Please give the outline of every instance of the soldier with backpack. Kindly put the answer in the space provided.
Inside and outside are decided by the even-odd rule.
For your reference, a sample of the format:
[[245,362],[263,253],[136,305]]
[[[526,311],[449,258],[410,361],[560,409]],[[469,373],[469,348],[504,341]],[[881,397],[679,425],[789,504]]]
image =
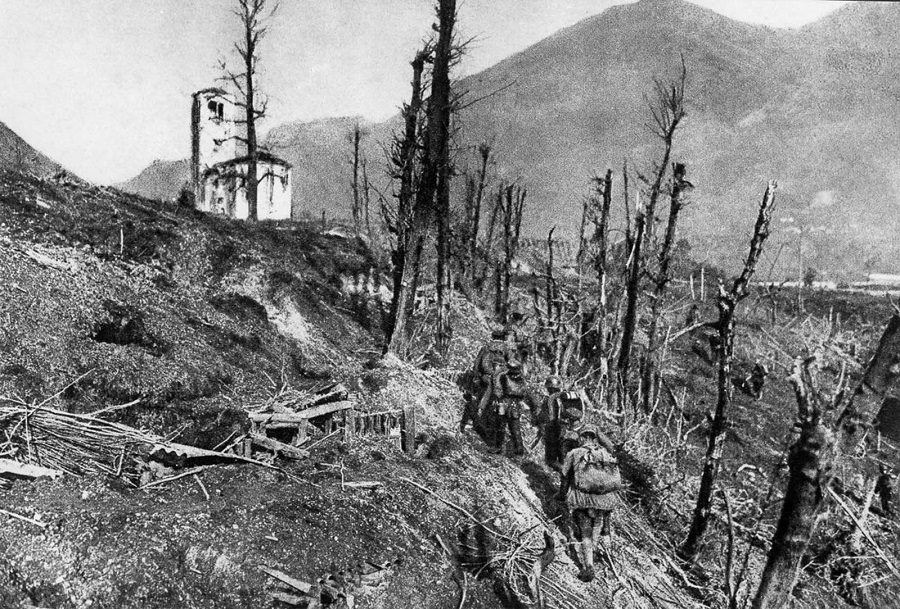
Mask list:
[[526,385],[521,364],[513,360],[508,366],[506,371],[499,376],[498,387],[495,396],[497,422],[494,431],[492,452],[501,452],[507,429],[508,429],[512,445],[514,455],[523,455],[525,451],[520,422],[523,401],[531,401]]
[[551,468],[559,470],[567,453],[578,445],[578,434],[584,422],[585,411],[590,407],[590,402],[583,389],[574,389],[566,391],[558,391],[548,399],[548,415],[544,433],[545,445],[545,456],[547,463]]
[[608,552],[611,537],[610,517],[616,503],[615,492],[623,488],[618,462],[613,455],[614,447],[595,425],[587,424],[582,427],[579,433],[580,446],[567,453],[562,468],[561,484],[557,498],[564,499],[569,510],[574,532],[576,553],[582,569],[578,577],[584,581],[591,581],[594,577],[594,535],[599,524],[602,543]]
[[501,328],[496,328],[492,332],[490,341],[480,350],[475,362],[474,369],[476,385],[474,394],[479,397],[477,412],[479,417],[483,415],[490,403],[495,393],[499,393],[500,376],[506,371],[509,363],[512,359],[507,339],[507,332]]
[[560,451],[560,423],[559,418],[551,415],[551,411],[554,406],[555,396],[563,389],[562,381],[559,376],[551,375],[545,381],[546,396],[542,399],[535,422],[539,427],[539,437],[543,437],[545,462],[553,467],[553,464],[559,461],[554,469],[558,470],[561,463],[558,458]]

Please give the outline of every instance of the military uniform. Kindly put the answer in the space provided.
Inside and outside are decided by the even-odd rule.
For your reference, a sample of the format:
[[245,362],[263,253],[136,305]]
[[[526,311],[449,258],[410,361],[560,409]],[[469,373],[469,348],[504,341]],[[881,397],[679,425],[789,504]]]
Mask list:
[[[590,403],[583,389],[572,392],[558,392],[548,398],[548,417],[545,426],[545,459],[550,467],[559,470],[566,456],[570,451],[578,446],[578,435],[584,423],[584,411]],[[577,394],[577,400],[581,402],[579,407],[574,405],[575,399],[567,399],[573,394]]]
[[529,399],[520,364],[512,362],[508,370],[502,374],[495,385],[498,389],[495,396],[495,400],[497,420],[494,430],[494,437],[493,446],[495,451],[500,452],[508,429],[514,455],[521,455],[525,453],[525,449],[521,431],[522,402]]
[[593,425],[584,425],[578,434],[581,445],[572,450],[566,455],[561,470],[561,479],[558,497],[564,499],[569,510],[576,544],[576,552],[580,552],[579,558],[582,568],[579,578],[589,582],[594,576],[594,538],[597,524],[601,525],[600,535],[607,545],[607,552],[611,533],[610,526],[611,513],[616,504],[615,491],[600,493],[586,492],[576,487],[576,468],[580,460],[594,451],[596,446],[601,446],[611,455],[615,452],[612,443]]

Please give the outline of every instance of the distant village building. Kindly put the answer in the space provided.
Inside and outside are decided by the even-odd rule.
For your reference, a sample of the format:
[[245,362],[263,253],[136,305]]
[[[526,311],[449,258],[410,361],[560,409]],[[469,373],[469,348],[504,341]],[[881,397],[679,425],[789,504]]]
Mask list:
[[[248,156],[238,156],[238,134],[234,117],[236,105],[234,96],[219,88],[209,88],[194,93],[192,97],[191,128],[192,147],[191,176],[197,209],[202,211],[223,214],[236,219],[247,219],[249,215],[247,193]],[[264,151],[257,154],[257,214],[259,220],[289,219],[291,215],[291,164]]]

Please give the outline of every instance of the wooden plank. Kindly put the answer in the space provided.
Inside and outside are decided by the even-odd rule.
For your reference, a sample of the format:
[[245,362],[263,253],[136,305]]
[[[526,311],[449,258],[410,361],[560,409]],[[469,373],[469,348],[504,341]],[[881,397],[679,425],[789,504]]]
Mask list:
[[352,403],[348,401],[341,401],[321,405],[301,411],[288,413],[251,413],[249,416],[251,422],[264,423],[270,428],[284,427],[287,424],[297,424],[304,421],[321,416],[348,409],[352,407]]
[[301,446],[308,441],[308,421],[302,421],[298,426],[297,433],[294,439],[293,444],[296,446]]
[[268,437],[255,434],[251,434],[250,437],[253,443],[269,450],[273,451],[277,454],[288,458],[297,459],[306,459],[309,455],[308,451],[290,445]]
[[268,575],[297,590],[303,594],[308,595],[312,589],[312,584],[303,581],[290,576],[278,570],[269,568],[260,564],[259,569]]
[[41,466],[21,463],[15,460],[5,459],[0,459],[0,476],[9,475],[13,477],[24,477],[31,478],[46,477],[55,478],[63,476],[63,472],[59,470],[46,468]]

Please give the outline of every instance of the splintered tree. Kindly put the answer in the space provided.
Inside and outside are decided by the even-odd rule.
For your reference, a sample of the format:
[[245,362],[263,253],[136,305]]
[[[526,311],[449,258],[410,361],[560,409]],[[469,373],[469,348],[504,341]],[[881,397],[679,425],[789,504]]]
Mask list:
[[[757,591],[752,603],[753,609],[775,609],[787,606],[796,583],[802,559],[806,553],[832,479],[834,463],[840,453],[857,454],[857,446],[885,398],[900,378],[896,363],[900,358],[900,316],[895,314],[887,324],[876,351],[856,389],[847,401],[842,377],[838,382],[834,395],[828,399],[822,395],[817,376],[818,355],[796,361],[790,380],[794,388],[798,409],[799,435],[790,447],[788,460],[789,476],[780,515]],[[893,573],[900,576],[894,566]]]
[[510,304],[510,290],[513,261],[518,251],[523,213],[527,190],[521,186],[513,184],[501,188],[501,194],[496,202],[500,205],[500,213],[502,225],[502,257],[499,261],[497,274],[498,282],[496,287],[497,293],[496,301],[498,305],[495,311],[496,316],[501,323],[506,323]]
[[492,149],[490,144],[483,142],[478,147],[480,165],[477,177],[467,176],[466,193],[464,201],[464,225],[462,245],[465,251],[464,255],[465,267],[463,271],[469,289],[474,296],[476,289],[475,285],[477,276],[476,263],[478,256],[478,242],[484,193],[487,181],[487,171],[491,159]]
[[687,538],[680,550],[680,556],[686,561],[693,561],[698,554],[711,517],[712,497],[721,462],[726,430],[728,426],[728,412],[733,396],[732,369],[734,354],[735,314],[737,305],[749,295],[749,284],[761,255],[764,243],[768,237],[772,213],[774,208],[776,183],[770,180],[760,205],[748,254],[741,273],[734,281],[729,291],[720,281],[717,302],[719,317],[717,324],[718,333],[717,358],[717,400],[715,413],[712,419],[699,492]]
[[[456,17],[456,0],[440,0],[437,9],[438,23],[435,27],[438,33],[434,54],[431,82],[431,90],[427,105],[425,138],[421,159],[421,173],[411,214],[412,218],[408,237],[402,278],[395,313],[395,319],[387,351],[398,355],[406,355],[407,333],[412,313],[412,304],[419,277],[422,251],[431,226],[449,198],[449,153],[450,122],[451,108],[449,71],[453,54],[453,34]],[[449,341],[449,329],[439,318],[437,339],[439,350],[445,341]],[[438,268],[438,286],[443,282],[444,268]]]
[[661,368],[660,339],[659,333],[665,294],[671,278],[671,265],[676,242],[676,234],[679,215],[685,204],[685,193],[692,186],[685,177],[686,169],[683,164],[676,164],[673,169],[673,181],[671,189],[669,214],[663,243],[657,257],[658,268],[655,273],[649,272],[654,289],[650,296],[651,302],[651,317],[647,335],[648,341],[647,351],[643,366],[641,381],[641,392],[644,411],[649,413],[655,400],[656,376]]
[[351,148],[351,157],[349,162],[352,170],[351,180],[352,202],[351,210],[355,233],[360,234],[365,227],[367,233],[371,238],[369,221],[367,177],[365,173],[366,159],[361,155],[360,145],[365,132],[360,125],[356,123],[349,137]]
[[652,133],[662,141],[663,145],[662,157],[650,186],[646,207],[637,210],[634,233],[630,241],[630,253],[629,264],[627,268],[625,313],[623,318],[621,339],[617,364],[619,381],[627,386],[631,354],[638,317],[640,287],[645,268],[644,263],[644,251],[646,242],[653,233],[656,215],[657,202],[662,191],[671,156],[675,133],[685,115],[684,94],[687,72],[683,58],[680,78],[675,83],[664,83],[660,80],[655,81],[655,98],[648,102],[652,120],[649,126]]
[[751,606],[755,609],[775,609],[787,606],[798,575],[801,560],[809,543],[823,494],[822,481],[831,467],[835,445],[833,428],[827,419],[833,418],[834,404],[827,405],[818,391],[814,356],[805,360],[798,359],[789,380],[794,388],[798,408],[800,435],[790,448],[788,459],[789,479],[780,516],[758,590]]
[[257,186],[260,180],[257,168],[258,160],[257,121],[265,117],[267,108],[267,99],[263,98],[258,99],[256,91],[259,60],[259,45],[268,30],[268,24],[278,9],[279,3],[273,3],[268,0],[237,0],[237,7],[232,11],[240,20],[243,37],[232,46],[239,59],[242,71],[236,72],[229,69],[224,59],[219,63],[223,74],[221,80],[228,82],[238,93],[237,106],[244,109],[244,119],[236,122],[245,124],[246,136],[236,138],[246,145],[248,167],[246,181],[246,186],[248,205],[248,219],[256,221],[258,217]]
[[589,237],[583,236],[579,254],[579,268],[591,264],[596,275],[596,292],[589,296],[585,289],[580,297],[585,301],[584,312],[580,320],[582,327],[578,329],[580,352],[586,363],[599,373],[600,388],[605,389],[608,378],[609,336],[611,326],[608,322],[610,264],[609,243],[609,221],[612,199],[612,170],[607,170],[605,177],[595,176],[592,180],[592,192],[585,200],[582,224],[593,223],[593,234]]
[[[429,42],[415,56],[411,63],[412,69],[411,94],[409,103],[403,105],[401,112],[404,124],[403,132],[395,137],[392,143],[389,158],[389,175],[399,181],[399,189],[396,194],[397,203],[396,208],[390,208],[383,199],[381,209],[388,231],[394,238],[391,256],[393,287],[391,305],[386,336],[392,336],[399,314],[400,298],[408,252],[411,244],[410,239],[419,173],[417,169],[419,164],[421,120],[423,101],[423,76],[425,65],[431,61],[432,47]],[[405,318],[411,317],[412,299],[407,299],[403,306],[411,309],[403,314]]]

